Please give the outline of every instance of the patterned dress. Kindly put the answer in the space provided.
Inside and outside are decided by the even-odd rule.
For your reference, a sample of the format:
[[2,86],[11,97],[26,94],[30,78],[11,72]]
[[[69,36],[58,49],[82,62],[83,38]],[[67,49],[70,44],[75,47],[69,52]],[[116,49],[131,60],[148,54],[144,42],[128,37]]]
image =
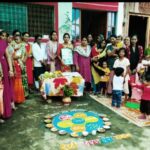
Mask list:
[[[27,80],[26,67],[23,62],[23,61],[25,54],[25,48],[23,44],[22,43],[18,44],[16,43],[14,47],[13,57],[14,56],[20,56],[20,58],[16,59],[13,60],[14,68],[15,71],[14,86],[15,101],[16,103],[20,103],[24,102],[26,95],[27,97],[29,93],[28,90],[28,84]],[[16,48],[16,47],[18,47],[17,51]]]

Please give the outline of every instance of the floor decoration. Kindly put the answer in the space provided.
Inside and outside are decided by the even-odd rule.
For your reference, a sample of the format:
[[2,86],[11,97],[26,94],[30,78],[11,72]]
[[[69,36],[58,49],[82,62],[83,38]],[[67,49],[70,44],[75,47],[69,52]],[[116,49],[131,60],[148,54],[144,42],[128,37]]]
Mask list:
[[100,137],[102,138],[94,139],[82,142],[72,142],[64,144],[60,144],[60,150],[74,150],[79,149],[79,147],[84,145],[87,146],[91,146],[99,144],[109,144],[116,141],[116,140],[120,140],[130,138],[133,136],[129,133],[125,133],[127,134],[118,134],[114,136]]
[[106,107],[110,109],[119,115],[131,122],[136,125],[140,127],[149,126],[150,126],[150,120],[147,119],[143,120],[137,118],[141,115],[141,114],[139,109],[136,108],[138,108],[137,104],[129,103],[131,104],[127,103],[127,106],[129,107],[123,106],[122,105],[120,109],[115,109],[112,107],[111,106],[111,100],[110,98],[102,97],[98,98],[97,96],[91,95],[89,96],[92,98],[96,101],[100,103]]
[[87,136],[90,134],[95,135],[98,133],[96,132],[103,133],[107,131],[105,130],[109,130],[111,127],[111,123],[108,118],[107,119],[105,114],[98,114],[95,112],[83,110],[73,110],[71,111],[61,112],[61,113],[54,116],[53,117],[50,115],[45,116],[45,118],[44,122],[46,123],[46,127],[51,129],[50,130],[53,132],[57,132],[61,135],[70,134],[72,137]]

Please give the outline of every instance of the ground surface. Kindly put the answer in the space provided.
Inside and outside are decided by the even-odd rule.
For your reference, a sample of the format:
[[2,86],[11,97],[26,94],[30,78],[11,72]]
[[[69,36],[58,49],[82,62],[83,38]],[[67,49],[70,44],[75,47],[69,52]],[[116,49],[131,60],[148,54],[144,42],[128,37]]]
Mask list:
[[[87,95],[81,98],[73,99],[73,103],[70,107],[61,105],[61,100],[57,99],[51,104],[47,104],[42,100],[40,95],[31,95],[25,103],[18,106],[18,110],[13,113],[13,117],[4,124],[0,125],[0,150],[59,150],[61,144],[72,142],[80,143],[86,140],[95,139],[101,136],[110,136],[114,134],[119,134],[128,133],[132,134],[132,138],[121,140],[117,140],[110,144],[104,145],[101,144],[87,147],[83,144],[79,144],[78,147],[79,150],[99,150],[99,149],[103,150],[107,149],[116,150],[150,150],[150,128],[148,127],[140,128],[131,123],[126,120],[100,104],[92,99]],[[59,112],[64,111],[70,110],[73,109],[85,109],[90,111],[94,111],[98,113],[103,113],[107,114],[110,119],[112,123],[112,129],[103,134],[97,134],[96,136],[90,135],[88,137],[84,137],[76,139],[69,136],[70,135],[61,136],[56,133],[52,133],[49,129],[45,128],[45,124],[43,122],[43,118],[45,115]]]

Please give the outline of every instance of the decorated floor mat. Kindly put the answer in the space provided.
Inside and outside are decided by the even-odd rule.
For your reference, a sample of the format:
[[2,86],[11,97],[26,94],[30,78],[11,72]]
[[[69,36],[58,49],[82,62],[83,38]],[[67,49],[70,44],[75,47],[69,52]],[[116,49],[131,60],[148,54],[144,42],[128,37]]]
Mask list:
[[102,133],[109,129],[110,129],[111,123],[108,118],[107,119],[105,114],[98,114],[95,112],[83,110],[71,110],[73,111],[61,112],[60,114],[52,115],[46,115],[45,118],[44,122],[46,123],[46,127],[51,128],[49,129],[53,132],[57,132],[62,135],[69,134],[73,137],[86,136],[90,135],[89,134],[95,135],[98,133],[96,132]]
[[[111,105],[111,100],[110,98],[102,97],[98,98],[97,96],[91,95],[90,94],[91,98],[92,98],[103,105],[115,112],[119,115],[131,122],[136,125],[140,127],[149,126],[150,126],[150,120],[148,119],[142,120],[137,118],[141,115],[139,108],[138,110],[137,107],[136,105],[136,110],[134,105],[134,107],[129,104],[128,107],[124,106],[121,106],[121,109],[114,109]],[[129,107],[130,105],[130,109]]]
[[130,102],[130,101],[126,103],[125,106],[132,109],[136,109],[139,110],[140,106],[140,104],[136,102]]

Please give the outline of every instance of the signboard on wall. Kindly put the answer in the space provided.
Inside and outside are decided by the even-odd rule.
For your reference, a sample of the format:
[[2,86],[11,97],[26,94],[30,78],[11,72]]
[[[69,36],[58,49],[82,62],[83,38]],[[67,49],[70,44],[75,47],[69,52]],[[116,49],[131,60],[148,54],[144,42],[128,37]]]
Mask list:
[[62,3],[58,3],[58,16],[59,28],[58,26],[59,30],[58,28],[59,32],[59,42],[62,43],[63,43],[63,37],[64,33],[69,33],[70,35],[70,40],[73,38],[71,37],[72,31],[72,2],[65,3],[61,2]]

